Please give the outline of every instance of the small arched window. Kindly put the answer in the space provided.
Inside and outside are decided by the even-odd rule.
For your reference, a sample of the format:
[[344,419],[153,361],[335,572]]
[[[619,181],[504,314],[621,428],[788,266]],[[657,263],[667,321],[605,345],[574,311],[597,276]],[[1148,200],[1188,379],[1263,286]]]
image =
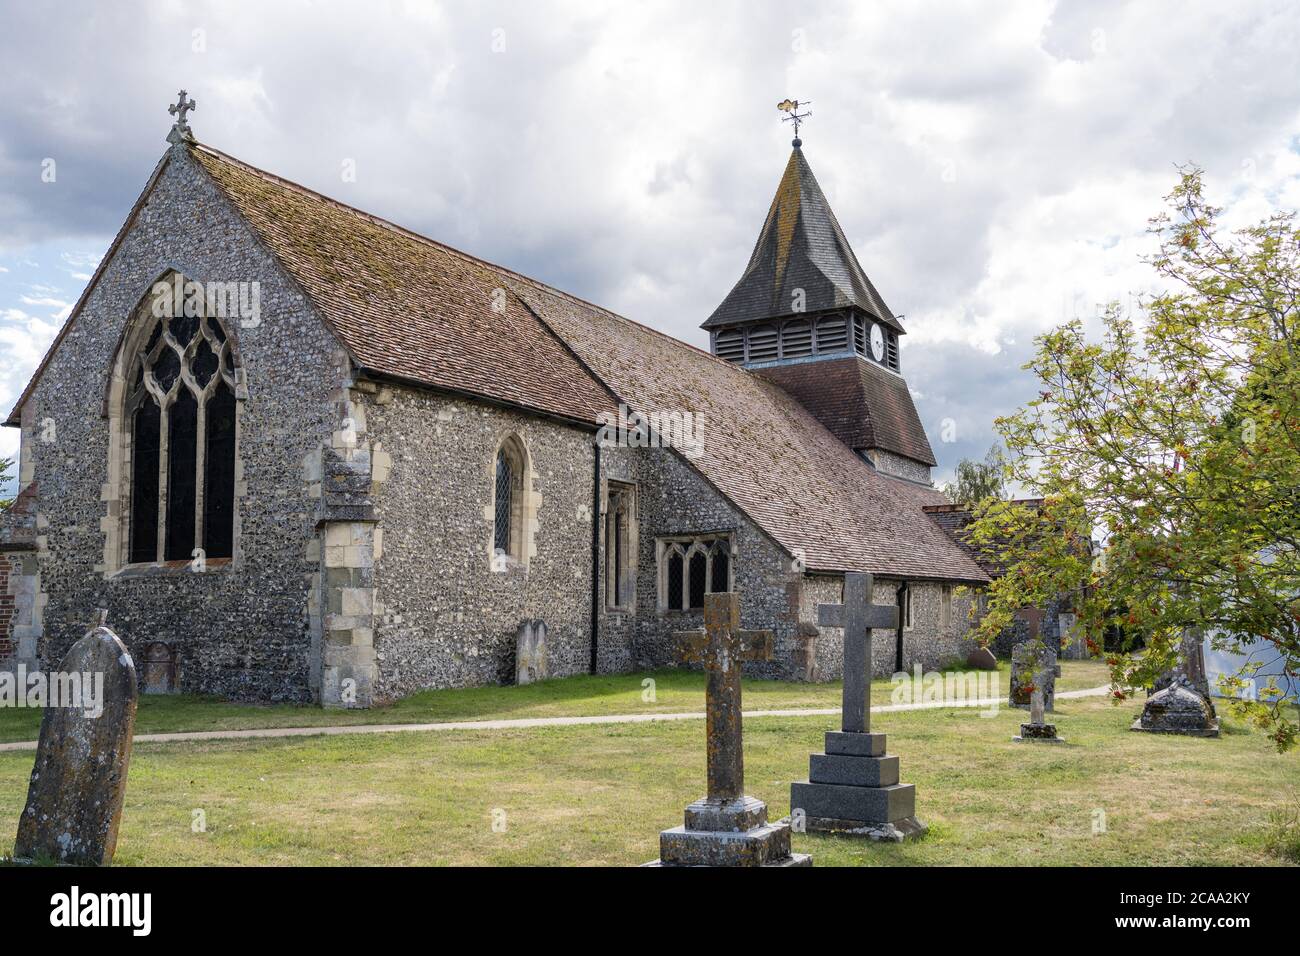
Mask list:
[[511,550],[511,518],[514,476],[514,470],[509,456],[503,447],[497,454],[495,477],[495,505],[494,548],[497,553],[509,554]]
[[229,558],[233,555],[236,434],[235,378],[231,345],[218,318],[191,314],[156,317],[148,313],[149,333],[128,367],[124,421],[130,433],[130,476],[127,557],[130,563]]
[[525,558],[524,543],[524,492],[527,463],[526,453],[522,444],[515,436],[508,436],[500,446],[495,457],[493,492],[493,555],[498,558],[507,558],[522,562]]

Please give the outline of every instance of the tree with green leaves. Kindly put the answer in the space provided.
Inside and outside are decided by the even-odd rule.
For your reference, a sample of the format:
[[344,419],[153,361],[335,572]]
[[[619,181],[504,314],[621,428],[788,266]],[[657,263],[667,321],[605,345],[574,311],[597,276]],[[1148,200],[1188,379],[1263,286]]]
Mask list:
[[[970,532],[976,547],[997,547],[1007,571],[991,585],[981,635],[996,635],[1022,606],[1043,606],[1052,596],[1073,592],[1083,637],[1095,651],[1108,631],[1142,636],[1142,653],[1131,645],[1109,657],[1115,700],[1124,700],[1127,688],[1147,686],[1173,665],[1184,628],[1203,628],[1215,649],[1250,653],[1250,663],[1220,681],[1223,692],[1243,696],[1230,710],[1269,731],[1280,751],[1292,747],[1298,738],[1293,684],[1300,673],[1300,231],[1294,213],[1278,214],[1244,230],[1228,233],[1203,195],[1201,170],[1188,167],[1168,199],[1170,209],[1150,222],[1160,250],[1148,260],[1165,287],[1133,314],[1112,305],[1103,315],[1101,339],[1091,340],[1077,319],[1040,337],[1028,368],[1041,383],[1038,397],[996,425],[1011,456],[1008,475],[1045,502],[1037,512],[992,501],[980,506]],[[1095,560],[1076,540],[1096,530],[1103,549]],[[1254,694],[1256,673],[1266,664],[1279,674]]]
[[945,484],[942,489],[953,503],[972,507],[987,499],[1002,499],[1005,495],[1005,474],[1006,462],[1001,448],[995,443],[990,449],[983,461],[972,459],[962,459],[955,468],[955,481]]

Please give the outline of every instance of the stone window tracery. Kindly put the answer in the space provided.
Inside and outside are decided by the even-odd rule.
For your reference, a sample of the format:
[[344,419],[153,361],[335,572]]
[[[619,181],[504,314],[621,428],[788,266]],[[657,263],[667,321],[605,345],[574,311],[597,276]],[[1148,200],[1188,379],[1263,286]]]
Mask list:
[[659,577],[659,606],[661,610],[694,610],[703,608],[705,594],[731,590],[733,564],[730,537],[723,534],[693,537],[661,539],[657,542]]
[[219,319],[192,314],[156,317],[149,313],[149,334],[129,365],[123,420],[132,438],[126,559],[133,564],[230,558],[233,554],[236,436],[235,364],[229,339]]

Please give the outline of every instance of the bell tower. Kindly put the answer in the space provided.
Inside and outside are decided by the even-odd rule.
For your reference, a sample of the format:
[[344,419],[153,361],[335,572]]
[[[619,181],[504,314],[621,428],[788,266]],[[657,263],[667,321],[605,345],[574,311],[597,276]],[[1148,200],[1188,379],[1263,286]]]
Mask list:
[[710,334],[711,351],[718,357],[738,364],[787,390],[843,441],[881,472],[928,485],[935,460],[901,371],[899,339],[906,332],[861,267],[811,169],[796,134],[790,156],[749,261],[736,285],[702,325]]

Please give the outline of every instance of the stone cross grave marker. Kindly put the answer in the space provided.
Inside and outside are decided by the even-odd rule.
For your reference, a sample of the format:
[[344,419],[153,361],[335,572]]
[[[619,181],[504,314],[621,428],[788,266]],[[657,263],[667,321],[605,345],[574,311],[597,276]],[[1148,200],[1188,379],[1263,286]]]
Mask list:
[[766,806],[760,799],[744,796],[741,680],[742,665],[745,660],[771,660],[774,634],[769,630],[744,630],[740,628],[740,605],[738,593],[712,593],[705,596],[704,629],[675,633],[679,660],[702,665],[706,673],[706,732],[707,796],[686,807],[684,825],[660,832],[660,858],[649,866],[811,866],[810,856],[791,853],[789,825],[768,823]]
[[873,590],[873,575],[849,572],[845,577],[843,605],[821,604],[818,608],[818,624],[823,627],[842,628],[844,632],[842,714],[842,731],[848,733],[865,733],[869,731],[870,713],[870,685],[872,674],[872,630],[876,628],[889,629],[897,627],[898,608],[891,605],[874,605],[870,603]]
[[869,732],[872,629],[897,627],[897,607],[871,605],[874,581],[871,574],[845,573],[843,605],[819,605],[819,626],[844,628],[844,663],[841,731],[826,733],[826,752],[811,755],[809,780],[791,784],[792,821],[808,830],[897,842],[924,834],[926,827],[915,817],[915,786],[899,783],[899,757],[885,754],[885,735]]
[[1034,687],[1030,694],[1030,721],[1020,725],[1020,735],[1012,738],[1015,742],[1064,743],[1064,738],[1058,736],[1055,725],[1045,722],[1045,691],[1043,685],[1050,673],[1044,666],[1033,674]]
[[707,780],[709,801],[730,801],[743,796],[741,665],[745,660],[771,660],[773,633],[769,630],[740,630],[739,625],[739,596],[733,593],[706,596],[705,629],[674,633],[682,662],[702,664],[707,676],[706,694]]
[[71,681],[66,675],[78,675],[83,687],[81,704],[91,704],[84,688],[94,686],[95,707],[46,706],[26,804],[20,818],[14,856],[20,859],[46,858],[72,865],[108,865],[114,856],[126,785],[138,693],[134,663],[123,643],[104,623],[99,624],[73,645],[59,666],[59,678]]

